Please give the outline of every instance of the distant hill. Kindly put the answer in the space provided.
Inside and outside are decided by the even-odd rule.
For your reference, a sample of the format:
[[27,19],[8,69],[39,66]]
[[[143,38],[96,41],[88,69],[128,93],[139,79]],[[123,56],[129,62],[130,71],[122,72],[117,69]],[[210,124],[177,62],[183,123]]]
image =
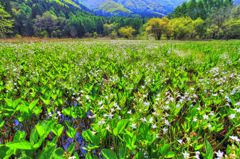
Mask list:
[[99,15],[110,16],[114,15],[127,16],[136,15],[149,17],[158,16],[164,16],[172,12],[175,8],[187,0],[135,0],[78,0],[81,4],[85,6]]

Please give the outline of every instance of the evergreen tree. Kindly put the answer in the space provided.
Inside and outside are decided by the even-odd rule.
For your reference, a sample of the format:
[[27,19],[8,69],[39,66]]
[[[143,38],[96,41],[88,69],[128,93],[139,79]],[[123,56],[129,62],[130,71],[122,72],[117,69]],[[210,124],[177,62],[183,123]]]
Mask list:
[[4,37],[7,33],[8,34],[12,32],[13,25],[13,22],[10,18],[10,14],[4,10],[4,9],[0,4],[0,37]]

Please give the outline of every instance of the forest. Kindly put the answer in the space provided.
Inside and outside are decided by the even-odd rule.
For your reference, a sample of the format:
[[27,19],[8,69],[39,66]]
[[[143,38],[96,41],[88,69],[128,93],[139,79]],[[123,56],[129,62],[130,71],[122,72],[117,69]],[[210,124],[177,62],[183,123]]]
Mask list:
[[180,40],[187,39],[235,39],[240,38],[240,7],[236,5],[235,6],[231,0],[191,0],[182,4],[178,7],[167,17],[144,18],[140,17],[110,17],[96,16],[84,7],[80,8],[75,5],[67,4],[62,5],[57,1],[52,1],[44,0],[39,2],[38,0],[27,1],[21,0],[10,0],[8,1],[0,0],[0,37],[16,37],[29,36],[57,38],[105,37],[117,38],[120,37],[131,39],[147,39],[153,37],[158,40],[163,39],[176,39]]

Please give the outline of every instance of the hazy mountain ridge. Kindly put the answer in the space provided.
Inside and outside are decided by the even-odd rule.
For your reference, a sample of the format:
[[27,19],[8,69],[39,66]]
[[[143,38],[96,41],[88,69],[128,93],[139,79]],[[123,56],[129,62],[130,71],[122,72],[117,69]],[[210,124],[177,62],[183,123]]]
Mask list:
[[151,16],[163,16],[168,14],[172,12],[175,8],[186,0],[160,0],[162,1],[156,0],[78,0],[79,2],[96,13],[102,15],[130,15]]

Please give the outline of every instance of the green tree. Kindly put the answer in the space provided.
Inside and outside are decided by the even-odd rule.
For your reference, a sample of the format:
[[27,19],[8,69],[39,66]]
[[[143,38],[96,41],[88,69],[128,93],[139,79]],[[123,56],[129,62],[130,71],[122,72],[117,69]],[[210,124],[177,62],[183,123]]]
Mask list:
[[35,35],[39,36],[50,37],[65,37],[63,36],[67,34],[65,33],[67,29],[66,30],[67,23],[65,18],[61,17],[58,18],[55,14],[54,16],[51,12],[46,12],[41,16],[37,16],[37,17],[34,21],[34,29]]
[[106,35],[107,36],[112,34],[113,32],[116,33],[119,27],[119,24],[114,22],[115,23],[108,24],[104,24],[103,29],[104,27],[104,35]]
[[225,22],[224,22],[223,26],[223,30],[225,38],[230,39],[235,39],[240,38],[240,18],[236,19],[232,19],[228,20]]
[[149,33],[154,35],[155,39],[160,40],[162,36],[162,34],[167,33],[168,29],[169,19],[166,17],[165,17],[161,19],[159,18],[151,18],[146,24],[146,31]]
[[0,37],[3,37],[12,32],[13,24],[13,20],[10,19],[11,17],[9,13],[5,11],[3,7],[0,4]]
[[128,38],[128,39],[133,37],[133,35],[136,31],[133,27],[129,26],[125,27],[121,27],[118,32],[119,32],[120,35],[126,38]]

